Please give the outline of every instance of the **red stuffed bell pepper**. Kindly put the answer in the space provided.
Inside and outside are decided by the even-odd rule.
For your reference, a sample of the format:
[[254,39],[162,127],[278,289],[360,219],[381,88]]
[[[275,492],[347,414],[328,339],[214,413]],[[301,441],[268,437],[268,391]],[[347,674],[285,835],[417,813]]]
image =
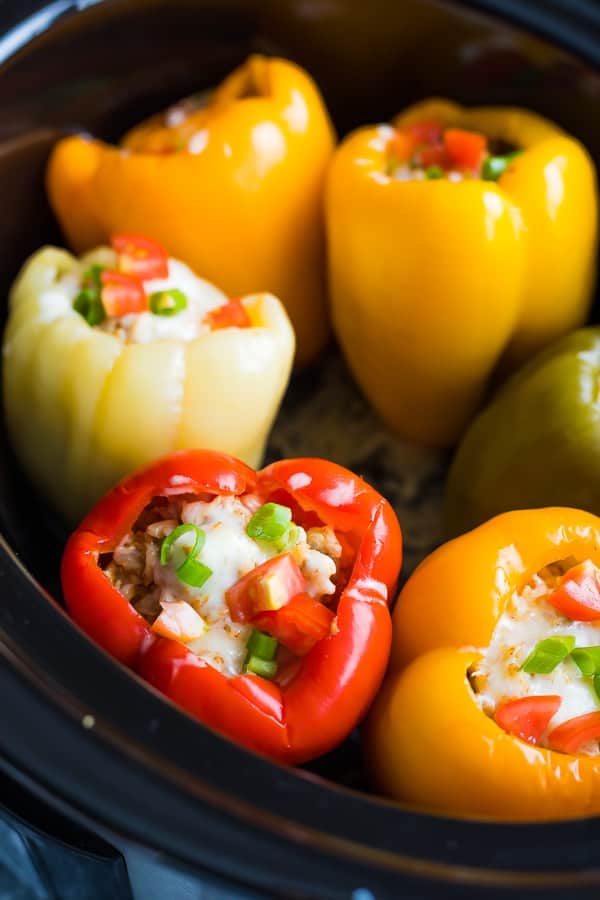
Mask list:
[[257,473],[235,458],[210,451],[191,450],[174,453],[126,478],[94,507],[68,542],[62,562],[63,591],[71,615],[94,640],[198,719],[242,744],[283,762],[300,763],[328,751],[347,735],[363,715],[377,691],[387,665],[391,638],[389,604],[401,564],[401,532],[392,508],[375,490],[343,467],[318,459],[283,460]]

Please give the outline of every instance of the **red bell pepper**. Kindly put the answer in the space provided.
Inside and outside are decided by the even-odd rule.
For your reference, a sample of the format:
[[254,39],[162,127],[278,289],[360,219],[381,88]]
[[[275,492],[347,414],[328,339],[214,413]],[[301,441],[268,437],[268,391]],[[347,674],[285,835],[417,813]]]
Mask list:
[[[388,502],[358,477],[338,465],[318,459],[283,460],[256,472],[232,457],[210,451],[190,450],[175,453],[127,477],[95,506],[69,540],[63,557],[61,574],[65,599],[73,618],[97,642],[198,719],[244,745],[280,761],[300,763],[326,752],[343,739],[361,719],[379,687],[387,664],[391,640],[391,622],[388,608],[401,563],[401,532],[395,515]],[[111,553],[153,497],[178,493],[206,496],[247,494],[258,494],[262,502],[285,502],[292,508],[295,523],[308,528],[316,522],[331,526],[342,539],[349,562],[337,600],[336,619],[326,633],[298,663],[297,670],[283,686],[251,673],[227,678],[178,641],[159,636],[109,580],[99,566],[99,555]]]

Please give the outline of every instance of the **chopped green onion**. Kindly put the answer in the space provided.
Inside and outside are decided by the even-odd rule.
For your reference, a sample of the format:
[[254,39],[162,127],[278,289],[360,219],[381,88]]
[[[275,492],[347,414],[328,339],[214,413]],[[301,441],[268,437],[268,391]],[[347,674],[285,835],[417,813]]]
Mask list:
[[160,558],[161,565],[167,565],[173,544],[181,537],[185,534],[194,534],[194,543],[189,555],[193,557],[197,556],[204,544],[205,540],[205,534],[203,530],[194,524],[182,524],[173,529],[167,537],[165,537],[161,545]]
[[593,679],[593,684],[594,690],[598,699],[600,700],[600,675],[596,674]]
[[251,673],[261,676],[267,679],[271,679],[275,676],[278,667],[275,661],[266,660],[256,656],[251,656],[245,667],[245,671]]
[[271,542],[277,542],[284,538],[290,528],[292,516],[291,510],[287,507],[273,502],[269,502],[260,507],[250,520],[246,528],[247,535],[256,540]]
[[436,165],[433,165],[428,167],[425,171],[425,175],[426,179],[431,180],[435,180],[440,179],[444,177],[444,173],[441,167]]
[[175,543],[185,534],[194,534],[194,544],[184,560],[176,567],[176,576],[184,583],[194,587],[201,587],[212,574],[212,570],[197,559],[205,541],[205,532],[197,526],[192,524],[182,524],[174,529],[163,541],[161,545],[160,558],[161,565],[167,565],[171,558]]
[[179,580],[190,586],[198,588],[202,587],[204,584],[213,573],[211,568],[190,555],[184,561],[176,570],[176,574]]
[[583,647],[574,649],[571,653],[571,657],[584,676],[592,676],[600,673],[600,646],[592,646],[590,647]]
[[509,165],[522,151],[513,151],[512,153],[496,156],[488,156],[485,160],[482,167],[482,176],[483,180],[497,181],[505,171]]
[[253,630],[247,643],[248,657],[258,657],[264,660],[269,661],[274,659],[279,644],[278,640],[263,632],[253,629]]
[[165,316],[173,316],[177,314],[187,307],[187,299],[185,294],[181,291],[177,289],[169,289],[151,293],[149,300],[149,306],[152,313],[156,315]]
[[106,316],[104,308],[98,292],[90,288],[83,288],[73,302],[73,309],[81,315],[91,327],[103,322]]
[[281,552],[285,552],[289,550],[300,541],[304,534],[304,530],[299,526],[292,524],[282,538],[276,541],[276,548]]
[[84,286],[88,286],[96,289],[100,292],[102,285],[101,277],[102,273],[106,267],[98,264],[93,264],[83,272],[83,282]]
[[546,674],[552,672],[571,652],[575,645],[575,637],[568,635],[548,638],[539,642],[521,666],[522,670],[530,674]]

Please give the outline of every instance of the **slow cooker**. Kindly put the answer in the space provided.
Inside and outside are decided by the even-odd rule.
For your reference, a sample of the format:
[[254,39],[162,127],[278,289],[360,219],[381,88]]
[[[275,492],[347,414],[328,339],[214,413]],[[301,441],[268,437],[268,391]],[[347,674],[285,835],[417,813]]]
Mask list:
[[[3,434],[1,446],[0,653],[2,708],[0,735],[0,897],[12,898],[144,898],[319,898],[335,900],[386,900],[392,898],[590,897],[600,889],[600,823],[594,819],[542,825],[511,825],[434,816],[382,800],[369,792],[355,735],[327,757],[301,769],[284,768],[243,750],[189,718],[96,648],[71,622],[60,605],[57,565],[66,535],[21,473]],[[29,252],[60,237],[45,198],[42,175],[49,150],[60,134],[83,129],[112,140],[130,125],[180,97],[213,84],[254,49],[288,57],[305,66],[318,81],[340,135],[364,122],[384,120],[415,98],[443,93],[465,103],[512,102],[544,113],[578,136],[600,160],[600,7],[592,0],[482,0],[478,2],[309,0],[22,0],[0,4],[0,186],[4,212],[0,227],[2,296]],[[393,499],[405,529],[410,522],[405,573],[438,541],[440,484],[447,461],[443,454],[417,454],[411,447],[391,447],[366,408],[332,347],[315,369],[294,378],[271,440],[270,456],[324,452],[354,464]],[[349,403],[363,426],[351,440],[339,409]],[[331,415],[311,414],[326,397]],[[300,419],[313,428],[294,427]]]

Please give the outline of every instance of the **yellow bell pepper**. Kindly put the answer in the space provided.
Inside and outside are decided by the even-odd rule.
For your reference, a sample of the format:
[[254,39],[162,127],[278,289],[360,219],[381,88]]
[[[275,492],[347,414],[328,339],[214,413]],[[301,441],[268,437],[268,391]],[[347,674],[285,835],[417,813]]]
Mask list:
[[566,508],[549,508],[505,513],[439,548],[418,567],[401,592],[394,614],[394,636],[390,674],[372,710],[364,735],[372,778],[384,794],[436,811],[462,816],[481,815],[514,820],[542,820],[600,814],[600,756],[573,755],[535,746],[503,730],[478,704],[467,673],[490,643],[496,625],[509,602],[539,572],[556,561],[574,558],[600,564],[600,519],[588,513]]
[[[584,148],[554,125],[532,113],[511,108],[463,108],[443,100],[430,100],[411,108],[396,119],[393,126],[364,127],[348,137],[334,155],[325,192],[333,326],[358,383],[385,421],[400,435],[425,445],[442,446],[454,444],[479,406],[489,378],[500,360],[502,368],[512,368],[550,341],[584,322],[592,293],[597,231],[597,200],[594,168]],[[457,182],[447,178],[398,180],[389,169],[397,132],[425,122],[477,132],[521,150],[496,181],[470,177]]]
[[297,334],[297,363],[309,362],[327,342],[328,325],[325,301],[322,198],[324,173],[333,149],[334,133],[318,89],[306,72],[286,60],[252,56],[211,94],[206,104],[197,109],[188,100],[133,130],[118,147],[77,135],[60,140],[50,158],[47,176],[48,197],[70,244],[78,253],[90,249],[117,232],[147,234],[207,279],[219,284],[232,296],[261,290],[275,293],[285,305]]
[[[255,468],[262,456],[265,442],[289,378],[294,350],[294,333],[282,304],[271,294],[247,295],[241,301],[250,321],[249,327],[203,328],[191,341],[178,331],[152,333],[175,321],[145,313],[144,325],[151,330],[141,340],[129,340],[126,335],[92,326],[73,308],[73,299],[80,287],[83,273],[94,263],[114,269],[116,254],[108,248],[100,248],[79,260],[66,252],[49,246],[35,253],[26,263],[12,288],[3,349],[4,407],[9,434],[15,450],[28,474],[68,522],[75,522],[124,474],[166,453],[181,448],[200,447],[232,453]],[[171,258],[168,277],[206,308],[213,309],[225,304],[228,298],[211,284],[195,277],[187,267]]]

